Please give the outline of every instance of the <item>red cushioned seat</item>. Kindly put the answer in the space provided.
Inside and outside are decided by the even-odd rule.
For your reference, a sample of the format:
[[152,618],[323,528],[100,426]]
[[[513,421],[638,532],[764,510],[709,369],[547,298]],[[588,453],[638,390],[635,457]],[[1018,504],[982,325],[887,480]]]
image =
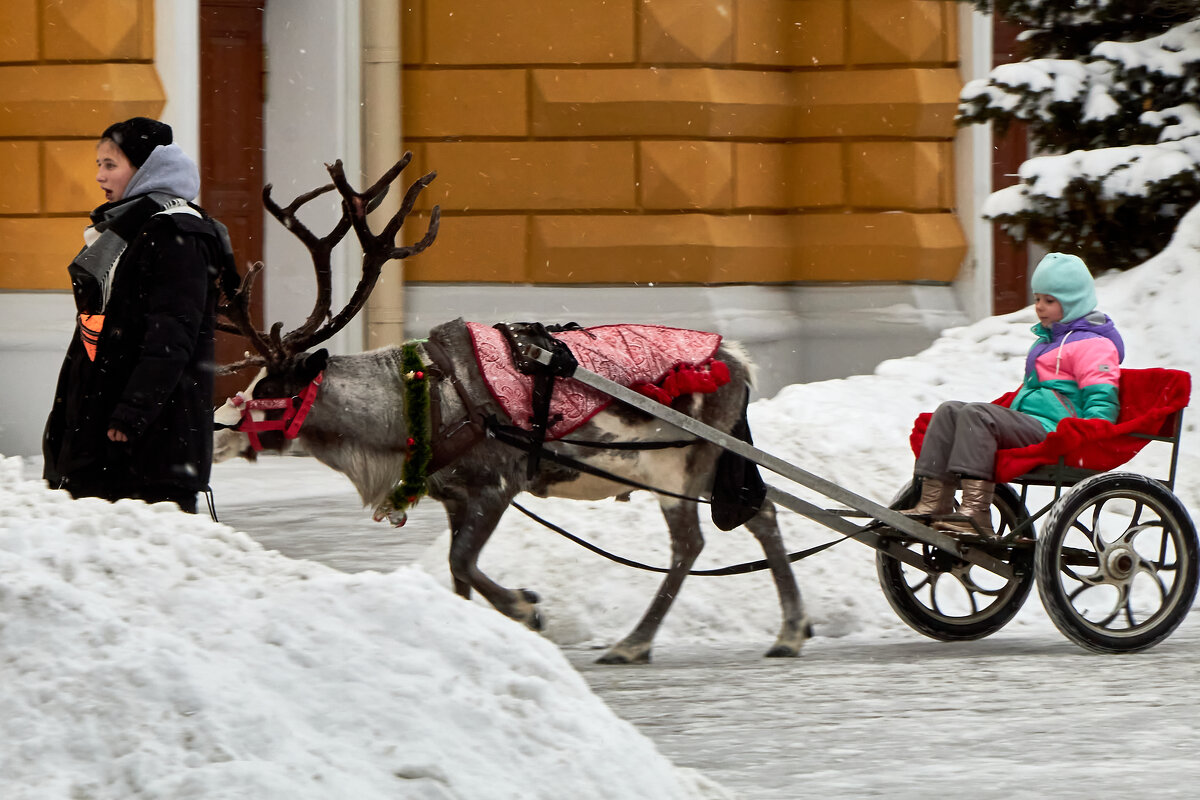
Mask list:
[[[995,476],[996,482],[1009,482],[1042,465],[1062,463],[1066,466],[1098,471],[1111,470],[1129,461],[1150,441],[1146,436],[1174,436],[1174,415],[1189,404],[1191,380],[1190,374],[1184,371],[1160,368],[1122,369],[1119,390],[1121,410],[1117,423],[1094,419],[1066,419],[1040,443],[1022,448],[1002,449],[997,454]],[[910,441],[914,454],[918,454],[932,413],[922,413],[915,421]],[[1015,390],[992,402],[1007,407],[1017,395]]]

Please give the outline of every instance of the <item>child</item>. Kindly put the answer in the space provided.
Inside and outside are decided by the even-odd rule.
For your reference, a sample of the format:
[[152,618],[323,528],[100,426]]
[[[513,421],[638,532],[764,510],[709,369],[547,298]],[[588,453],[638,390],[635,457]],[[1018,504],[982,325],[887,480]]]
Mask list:
[[1066,417],[1103,419],[1115,423],[1119,412],[1118,387],[1124,344],[1109,316],[1098,311],[1093,279],[1083,261],[1074,255],[1049,253],[1036,267],[1031,282],[1039,323],[1031,328],[1037,339],[1027,355],[1024,380],[1011,406],[953,401],[942,403],[931,418],[913,474],[921,481],[921,495],[916,507],[901,512],[912,515],[946,515],[952,513],[955,485],[961,477],[962,500],[959,512],[969,519],[938,521],[932,527],[949,532],[976,532],[994,535],[990,513],[994,490],[994,464],[997,449],[1029,446],[1040,442]]

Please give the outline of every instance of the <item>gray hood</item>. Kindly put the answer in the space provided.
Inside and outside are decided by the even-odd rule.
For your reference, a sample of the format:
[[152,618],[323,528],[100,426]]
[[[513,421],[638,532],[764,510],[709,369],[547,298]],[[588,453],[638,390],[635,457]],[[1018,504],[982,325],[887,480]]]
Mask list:
[[177,144],[156,147],[142,166],[135,173],[126,188],[122,199],[152,192],[160,192],[190,201],[195,199],[199,192],[200,182],[197,165]]

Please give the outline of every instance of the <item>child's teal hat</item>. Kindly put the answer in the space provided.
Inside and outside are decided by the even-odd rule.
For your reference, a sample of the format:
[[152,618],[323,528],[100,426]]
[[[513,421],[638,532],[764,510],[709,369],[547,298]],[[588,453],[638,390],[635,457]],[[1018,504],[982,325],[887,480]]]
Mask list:
[[1060,253],[1049,253],[1040,262],[1034,270],[1031,282],[1032,293],[1051,295],[1059,301],[1063,309],[1063,324],[1083,317],[1096,309],[1097,301],[1093,278],[1084,262],[1076,256]]

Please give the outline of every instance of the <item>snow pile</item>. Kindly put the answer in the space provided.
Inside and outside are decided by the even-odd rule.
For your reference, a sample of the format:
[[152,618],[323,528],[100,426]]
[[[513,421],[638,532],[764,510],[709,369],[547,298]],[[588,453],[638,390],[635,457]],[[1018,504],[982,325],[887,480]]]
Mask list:
[[138,502],[76,501],[21,478],[19,459],[0,460],[0,756],[0,795],[7,800],[61,798],[463,798],[723,798],[727,793],[695,772],[675,768],[642,736],[595,697],[553,644],[493,612],[462,601],[416,568],[352,575],[264,551],[245,535],[206,520]]

